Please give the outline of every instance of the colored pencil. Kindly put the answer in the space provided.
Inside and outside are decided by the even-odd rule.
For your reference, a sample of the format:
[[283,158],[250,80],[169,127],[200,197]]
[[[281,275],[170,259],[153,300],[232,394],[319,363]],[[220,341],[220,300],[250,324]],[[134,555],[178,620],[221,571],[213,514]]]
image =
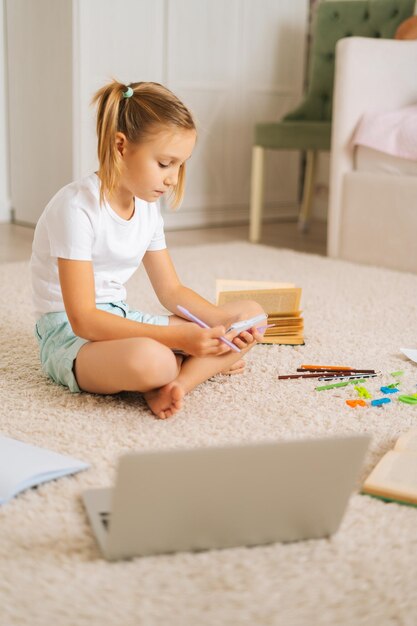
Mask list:
[[333,373],[322,372],[320,373],[296,374],[277,375],[279,380],[296,379],[303,379],[316,378],[324,381],[336,379],[345,379],[368,378],[377,376],[377,373],[363,374],[358,373],[356,374],[351,374],[350,372],[340,373],[337,372]]
[[313,378],[322,379],[326,376],[333,378],[338,378],[342,376],[346,376],[350,374],[331,373],[327,374],[325,371],[320,373],[292,374],[279,375],[277,379],[304,379]]
[[307,370],[312,368],[321,370],[324,369],[328,370],[335,369],[339,371],[340,370],[351,370],[352,368],[348,366],[334,366],[328,365],[330,366],[318,365],[307,365],[303,364],[300,366],[303,370]]
[[307,367],[302,365],[301,367],[297,367],[297,372],[343,372],[357,374],[375,374],[375,370],[368,370],[356,369],[343,367],[337,368],[339,367]]

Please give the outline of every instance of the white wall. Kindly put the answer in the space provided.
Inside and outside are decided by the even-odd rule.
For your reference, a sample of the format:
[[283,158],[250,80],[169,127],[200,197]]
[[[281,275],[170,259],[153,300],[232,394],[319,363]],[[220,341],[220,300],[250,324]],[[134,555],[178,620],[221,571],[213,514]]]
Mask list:
[[17,222],[35,223],[46,204],[59,188],[71,181],[73,177],[72,160],[72,10],[69,0],[6,0],[8,75],[10,182],[11,198]]
[[87,175],[97,167],[96,150],[97,143],[95,125],[95,111],[90,104],[93,94],[104,84],[112,78],[125,82],[146,81],[165,82],[164,69],[165,38],[164,17],[165,0],[73,0],[73,60],[74,82],[73,106],[74,119],[73,123],[74,145],[74,174],[75,178]]
[[11,202],[9,193],[8,170],[7,131],[6,113],[7,115],[6,100],[5,51],[5,23],[4,4],[2,0],[0,3],[0,222],[6,222],[10,221]]
[[[113,76],[122,81],[151,80],[162,82],[175,92],[192,110],[197,120],[199,137],[193,157],[188,165],[186,194],[181,210],[175,213],[164,211],[165,226],[176,228],[248,220],[251,149],[253,126],[256,121],[278,119],[300,100],[302,89],[308,0],[261,0],[124,0],[116,5],[124,10],[116,11],[114,0],[77,0],[74,23],[76,63],[75,82],[79,89],[74,101],[75,176],[85,175],[96,166],[96,142],[93,111],[89,104],[94,91]],[[292,152],[284,153],[270,152],[268,162],[265,216],[297,214],[299,155]]]
[[[307,2],[290,0],[228,0],[201,0],[197,3],[193,0],[180,0],[181,13],[170,11],[168,18],[167,82],[192,108],[200,122],[200,135],[195,158],[190,161],[188,186],[182,214],[195,215],[195,207],[207,218],[222,223],[247,219],[250,187],[251,153],[254,122],[278,119],[301,98],[304,70],[304,58],[307,17]],[[292,152],[283,153],[271,152],[268,156],[264,216],[293,214],[297,212],[299,163],[299,156]],[[184,28],[184,15],[190,15],[190,28]],[[195,71],[196,60],[199,70]]]
[[[96,167],[96,145],[94,112],[90,105],[93,93],[113,76],[123,81],[148,80],[163,82],[182,98],[195,114],[199,130],[199,141],[189,166],[186,196],[180,212],[164,214],[167,228],[242,221],[248,218],[250,166],[253,126],[256,121],[277,120],[300,100],[303,82],[308,0],[122,0],[6,0],[8,10],[9,60],[14,72],[10,81],[12,198],[18,220],[35,222],[51,194],[69,179],[83,176]],[[299,158],[296,153],[271,152],[268,161],[265,216],[297,214]],[[48,86],[59,93],[58,100],[47,97]],[[42,135],[48,141],[48,152],[42,153]]]

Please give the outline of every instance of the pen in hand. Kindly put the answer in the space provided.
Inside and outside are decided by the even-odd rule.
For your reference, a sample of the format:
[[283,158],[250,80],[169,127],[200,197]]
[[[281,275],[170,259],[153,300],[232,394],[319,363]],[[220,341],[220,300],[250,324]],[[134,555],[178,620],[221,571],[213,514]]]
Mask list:
[[262,333],[269,328],[274,327],[277,325],[275,324],[268,324],[263,326],[257,327],[257,330],[261,333]]
[[[178,310],[186,317],[191,321],[195,322],[197,324],[202,328],[209,328],[211,327],[191,313],[185,308],[179,305],[177,305]],[[218,338],[232,349],[237,352],[241,351],[235,344],[230,341],[225,337]]]

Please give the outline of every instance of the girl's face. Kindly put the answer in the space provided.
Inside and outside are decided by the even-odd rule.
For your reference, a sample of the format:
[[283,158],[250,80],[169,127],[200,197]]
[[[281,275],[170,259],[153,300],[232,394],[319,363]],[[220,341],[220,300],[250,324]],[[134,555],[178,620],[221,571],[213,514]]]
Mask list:
[[131,144],[122,133],[118,133],[116,137],[118,150],[122,157],[122,167],[119,188],[131,194],[148,202],[155,202],[164,193],[177,184],[180,166],[191,156],[196,140],[196,130],[166,128],[152,135],[145,141],[139,144]]

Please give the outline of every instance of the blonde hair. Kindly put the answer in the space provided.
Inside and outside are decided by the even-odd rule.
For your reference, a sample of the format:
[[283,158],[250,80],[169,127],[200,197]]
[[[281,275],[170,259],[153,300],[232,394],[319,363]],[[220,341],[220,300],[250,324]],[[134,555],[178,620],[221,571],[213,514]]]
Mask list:
[[[111,194],[118,182],[121,173],[120,162],[120,155],[116,147],[116,132],[124,133],[128,141],[135,144],[145,140],[150,135],[164,128],[174,127],[186,130],[195,130],[195,124],[192,115],[182,102],[168,89],[159,83],[149,82],[139,82],[126,85],[114,80],[96,92],[92,100],[92,104],[97,104],[97,127],[99,168],[98,172],[101,183],[100,194],[100,202],[104,202],[104,193]],[[170,192],[172,208],[177,208],[181,203],[185,189],[185,162],[180,167],[177,184],[173,186]],[[127,97],[122,94],[126,93],[130,94],[129,88],[133,93]]]

